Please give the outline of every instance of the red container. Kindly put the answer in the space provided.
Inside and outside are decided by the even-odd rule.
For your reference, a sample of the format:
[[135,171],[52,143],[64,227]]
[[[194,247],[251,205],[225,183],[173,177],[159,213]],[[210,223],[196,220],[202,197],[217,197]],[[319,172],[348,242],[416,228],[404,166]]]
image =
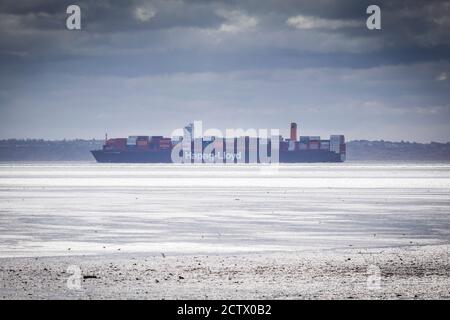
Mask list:
[[148,146],[148,140],[138,140],[137,142],[137,146],[139,147]]
[[116,138],[118,139],[113,139],[115,140],[114,142],[114,146],[115,148],[120,150],[124,150],[126,149],[126,145],[127,139],[125,138]]

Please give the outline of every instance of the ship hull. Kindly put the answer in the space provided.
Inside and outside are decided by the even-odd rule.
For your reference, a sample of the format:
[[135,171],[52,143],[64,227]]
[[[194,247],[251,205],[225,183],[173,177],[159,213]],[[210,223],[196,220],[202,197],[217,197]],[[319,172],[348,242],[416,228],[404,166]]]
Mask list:
[[92,153],[97,162],[104,163],[171,163],[171,151],[138,151],[134,152],[124,151],[113,151],[95,150],[90,152]]
[[[115,151],[95,150],[91,152],[98,163],[172,163],[171,154],[171,150],[157,151],[136,151],[132,152],[128,151]],[[343,160],[339,154],[325,150],[298,150],[294,151],[280,151],[279,158],[279,163],[304,163],[327,162],[342,162]]]
[[326,162],[344,162],[340,154],[326,150],[297,150],[295,151],[280,151],[279,160],[280,163],[305,163]]

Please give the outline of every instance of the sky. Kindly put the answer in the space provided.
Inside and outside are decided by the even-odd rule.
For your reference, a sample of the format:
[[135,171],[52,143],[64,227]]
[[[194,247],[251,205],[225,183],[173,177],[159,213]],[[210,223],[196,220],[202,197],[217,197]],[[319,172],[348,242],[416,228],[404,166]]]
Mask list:
[[[257,128],[278,129],[287,137],[290,121],[297,121],[300,135],[316,135],[345,134],[348,141],[356,139],[429,142],[450,142],[450,1],[409,1],[319,0],[310,1],[292,0],[159,0],[155,1],[83,0],[0,0],[0,138],[42,138],[47,139],[102,138],[106,131],[110,137],[124,137],[130,135],[170,135],[173,130],[195,120],[202,120],[204,128]],[[67,30],[66,25],[66,7],[73,3],[81,7],[81,30]],[[370,30],[366,27],[367,7],[376,3],[381,9],[381,30]]]

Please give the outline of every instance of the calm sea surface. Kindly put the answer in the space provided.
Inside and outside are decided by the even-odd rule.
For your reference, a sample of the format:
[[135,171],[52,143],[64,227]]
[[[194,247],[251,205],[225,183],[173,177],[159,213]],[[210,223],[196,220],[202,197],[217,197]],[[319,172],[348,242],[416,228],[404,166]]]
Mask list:
[[450,243],[450,164],[403,164],[361,163],[282,165],[278,167],[243,165],[218,166],[214,165],[108,165],[93,163],[69,164],[64,163],[26,164],[2,163],[0,167],[0,256],[31,256],[125,252],[173,253],[180,254],[288,251],[323,248],[368,247]]

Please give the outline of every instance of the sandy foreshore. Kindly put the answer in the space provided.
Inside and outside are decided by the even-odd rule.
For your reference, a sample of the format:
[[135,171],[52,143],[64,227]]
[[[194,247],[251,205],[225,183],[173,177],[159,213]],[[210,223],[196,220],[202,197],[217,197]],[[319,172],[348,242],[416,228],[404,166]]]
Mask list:
[[[1,277],[0,298],[5,299],[450,299],[450,272],[449,245],[425,246],[410,246],[393,248],[328,250],[280,253],[225,255],[179,255],[175,256],[122,253],[107,255],[50,257],[0,258]],[[77,270],[81,271],[81,279],[78,286]]]

